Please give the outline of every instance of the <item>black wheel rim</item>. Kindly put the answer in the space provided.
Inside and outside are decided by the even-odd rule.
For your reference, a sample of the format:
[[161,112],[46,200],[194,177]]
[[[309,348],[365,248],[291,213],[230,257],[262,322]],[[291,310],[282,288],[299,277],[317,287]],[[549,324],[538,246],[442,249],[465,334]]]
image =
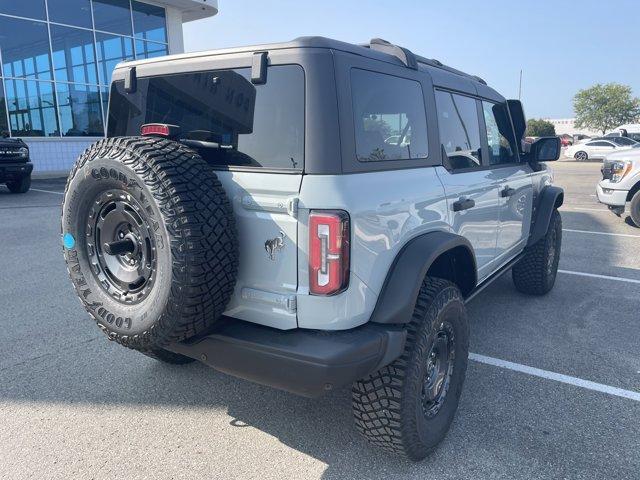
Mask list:
[[144,210],[136,200],[126,192],[119,190],[110,190],[100,194],[93,203],[87,220],[87,251],[94,275],[103,289],[117,301],[127,304],[137,303],[147,297],[153,285],[156,266],[156,254],[155,237],[150,223]]
[[422,390],[422,406],[424,415],[428,418],[434,417],[440,410],[446,398],[454,368],[455,358],[455,337],[453,328],[449,322],[443,322],[439,327],[435,335],[429,351],[425,360],[426,364],[426,368]]

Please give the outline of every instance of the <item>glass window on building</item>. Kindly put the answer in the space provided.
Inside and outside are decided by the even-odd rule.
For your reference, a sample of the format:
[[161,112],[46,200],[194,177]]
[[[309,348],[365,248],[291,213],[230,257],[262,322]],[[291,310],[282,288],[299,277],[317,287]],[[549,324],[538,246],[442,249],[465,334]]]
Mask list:
[[139,39],[148,40],[165,43],[167,42],[165,8],[139,2],[134,0],[132,3],[133,10],[132,14],[135,34],[135,37]]
[[91,14],[91,5],[90,0],[48,0],[49,20],[53,22],[88,28],[93,28]]
[[98,87],[82,85],[66,84],[61,83],[57,85],[57,91],[59,106],[61,127],[62,135],[75,137],[90,136],[103,136],[104,130],[101,103]]
[[96,84],[98,83],[94,50],[93,33],[88,30],[76,29],[76,28],[51,25],[51,36],[53,57],[53,61],[55,72],[55,79],[59,81],[81,83]]
[[134,59],[133,42],[132,38],[100,33],[96,33],[96,47],[98,59],[100,84],[106,85],[110,83],[112,73],[116,65],[120,62]]
[[49,39],[47,25],[43,22],[0,16],[0,51],[2,58],[2,74],[6,77],[22,77],[46,80],[52,80],[50,61]]
[[144,41],[140,40],[136,40],[136,58],[141,59],[145,59],[163,56],[168,54],[168,49],[167,45]]
[[46,19],[45,0],[0,0],[0,13],[44,20]]
[[95,29],[108,32],[132,36],[131,13],[129,0],[93,0],[93,5]]
[[9,136],[9,129],[7,120],[6,103],[4,93],[3,85],[4,84],[0,83],[0,138]]
[[40,81],[11,79],[5,79],[6,96],[11,133],[15,137],[42,137],[59,136],[55,99],[53,91],[53,83]]

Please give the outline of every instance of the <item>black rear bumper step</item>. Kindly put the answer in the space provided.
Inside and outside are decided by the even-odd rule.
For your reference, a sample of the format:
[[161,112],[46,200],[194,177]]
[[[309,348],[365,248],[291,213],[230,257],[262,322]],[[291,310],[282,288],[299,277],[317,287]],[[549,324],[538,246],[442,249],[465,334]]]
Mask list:
[[198,360],[217,370],[251,381],[308,397],[315,397],[349,384],[390,363],[402,354],[407,332],[398,326],[386,326],[369,323],[355,329],[343,331],[322,331],[297,329],[285,331],[228,318],[224,318],[212,333],[204,337],[186,342],[173,344],[165,348],[172,351]]

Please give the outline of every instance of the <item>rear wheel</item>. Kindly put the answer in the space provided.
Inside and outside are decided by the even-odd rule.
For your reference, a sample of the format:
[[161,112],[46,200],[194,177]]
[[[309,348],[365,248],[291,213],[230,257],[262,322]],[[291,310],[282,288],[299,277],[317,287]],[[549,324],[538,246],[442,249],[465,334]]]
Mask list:
[[630,204],[630,216],[632,220],[636,227],[640,228],[640,190],[632,197]]
[[374,445],[417,461],[424,458],[433,451],[446,435],[456,412],[467,368],[469,327],[463,298],[458,288],[449,281],[428,276],[424,281],[418,296],[411,323],[407,326],[407,340],[403,354],[391,364],[361,380],[354,383],[352,392],[353,408],[357,428],[368,441]]
[[554,209],[546,235],[533,245],[527,248],[524,257],[512,268],[512,277],[517,290],[523,293],[533,295],[543,295],[547,293],[553,288],[557,274],[561,248],[562,236],[562,220],[559,212]]
[[14,181],[8,182],[6,184],[11,193],[25,193],[29,191],[31,184],[31,176],[29,175]]
[[584,161],[588,160],[588,154],[584,151],[578,151],[574,156],[575,159],[579,161]]
[[163,138],[108,138],[90,147],[78,160],[69,177],[63,202],[62,228],[65,260],[72,280],[83,305],[110,339],[166,361],[174,358],[160,349],[167,344],[183,340],[205,331],[220,318],[233,291],[238,265],[238,249],[234,218],[230,203],[216,175],[195,152],[181,144]]

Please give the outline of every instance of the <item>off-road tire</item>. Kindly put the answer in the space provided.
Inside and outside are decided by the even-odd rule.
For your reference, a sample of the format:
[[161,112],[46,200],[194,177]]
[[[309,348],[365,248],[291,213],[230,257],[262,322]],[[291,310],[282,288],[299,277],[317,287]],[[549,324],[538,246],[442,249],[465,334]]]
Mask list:
[[[457,409],[467,367],[469,328],[463,296],[457,286],[446,280],[427,276],[421,287],[411,321],[407,326],[407,339],[403,353],[397,360],[365,378],[354,383],[352,390],[352,403],[356,426],[359,432],[372,444],[415,461],[421,460],[431,453],[446,435]],[[451,326],[455,340],[454,356],[447,390],[440,407],[433,416],[428,416],[424,409],[423,388],[427,374],[427,359],[441,327],[446,324]]]
[[[62,228],[64,254],[70,276],[82,304],[109,338],[125,346],[147,353],[168,344],[184,340],[206,331],[219,319],[233,293],[238,267],[238,242],[232,209],[228,198],[214,172],[196,152],[177,142],[154,137],[124,137],[101,140],[88,149],[77,160],[69,176],[63,197]],[[100,258],[122,261],[118,255],[106,256],[98,223],[91,223],[110,214],[97,211],[96,205],[111,201],[126,204],[120,209],[134,219],[127,228],[137,228],[147,235],[140,249],[148,253],[148,261],[139,261],[149,274],[140,293],[132,293],[109,282],[119,267],[112,270],[99,262]],[[168,355],[155,353],[155,358],[168,359]]]
[[156,347],[145,350],[143,350],[140,352],[149,357],[162,362],[175,365],[183,365],[195,362],[195,359],[187,356],[172,352],[168,350]]
[[640,190],[632,197],[630,204],[630,217],[632,221],[636,227],[640,228]]
[[555,284],[560,256],[562,237],[562,220],[559,212],[555,209],[552,214],[547,232],[544,237],[534,244],[526,249],[524,257],[513,266],[512,273],[513,281],[517,290],[522,293],[532,295],[543,295],[549,292]]
[[11,193],[20,194],[28,192],[31,186],[31,176],[29,175],[19,179],[19,180],[8,182],[6,184]]

